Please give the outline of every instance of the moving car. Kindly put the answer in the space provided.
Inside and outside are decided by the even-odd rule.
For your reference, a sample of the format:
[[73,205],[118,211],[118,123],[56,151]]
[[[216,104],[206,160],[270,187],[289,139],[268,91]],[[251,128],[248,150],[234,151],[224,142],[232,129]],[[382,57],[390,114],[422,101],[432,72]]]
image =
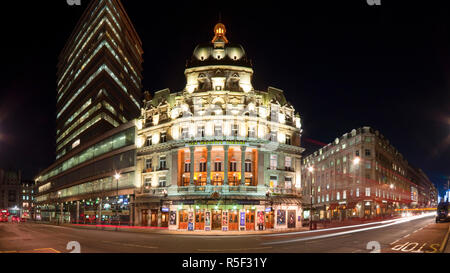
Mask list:
[[446,221],[450,219],[450,203],[448,202],[443,202],[439,204],[437,210],[436,223],[437,223],[443,220],[444,221]]

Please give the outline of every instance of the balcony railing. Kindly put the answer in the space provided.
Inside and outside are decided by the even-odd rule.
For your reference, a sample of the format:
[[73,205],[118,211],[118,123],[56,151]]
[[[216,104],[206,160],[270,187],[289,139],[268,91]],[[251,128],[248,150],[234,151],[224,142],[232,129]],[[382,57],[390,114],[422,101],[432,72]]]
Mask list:
[[259,194],[266,195],[268,189],[274,195],[292,195],[297,196],[301,194],[301,192],[294,188],[283,188],[279,187],[271,188],[260,187],[259,190],[257,186],[248,186],[238,185],[234,186],[220,185],[193,185],[191,186],[165,187],[145,188],[140,189],[136,191],[137,196],[138,195],[159,196],[160,197],[175,195],[209,195],[215,192],[222,194]]

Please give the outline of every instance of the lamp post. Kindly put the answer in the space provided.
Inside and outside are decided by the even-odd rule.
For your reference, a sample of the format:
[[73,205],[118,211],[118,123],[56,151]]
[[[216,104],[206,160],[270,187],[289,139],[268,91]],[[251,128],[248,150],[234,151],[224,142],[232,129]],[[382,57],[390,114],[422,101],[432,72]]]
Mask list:
[[310,174],[311,179],[310,180],[310,216],[309,214],[310,219],[309,223],[310,229],[311,230],[313,226],[312,227],[313,221],[312,223],[313,211],[313,198],[312,181],[312,175],[314,171],[313,165],[308,168],[308,170]]
[[61,201],[61,191],[58,191],[58,197],[60,205],[60,215],[58,219],[58,226],[61,222],[62,224],[62,217],[63,209],[63,205]]
[[[118,219],[118,215],[119,201],[119,180],[121,176],[119,172],[118,174],[117,171],[114,176],[115,180],[116,178],[117,184],[116,183],[117,187],[117,194],[116,211],[115,216],[116,220]],[[119,218],[118,224],[120,225],[120,220]],[[117,230],[117,225],[116,227],[116,232]]]

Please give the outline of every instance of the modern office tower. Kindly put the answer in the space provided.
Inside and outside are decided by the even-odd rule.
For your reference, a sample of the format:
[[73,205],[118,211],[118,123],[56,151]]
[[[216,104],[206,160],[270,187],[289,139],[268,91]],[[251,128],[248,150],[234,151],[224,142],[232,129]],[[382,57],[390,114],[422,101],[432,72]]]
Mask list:
[[168,89],[157,91],[152,98],[146,101],[138,124],[136,175],[142,179],[135,195],[135,223],[144,226],[157,226],[181,230],[250,230],[294,228],[301,225],[300,167],[302,148],[300,147],[301,129],[300,116],[286,99],[282,90],[270,87],[265,91],[254,89],[252,84],[253,68],[242,46],[230,43],[227,38],[225,26],[219,22],[214,29],[214,36],[211,42],[196,46],[184,72],[187,83],[183,90],[172,92]]
[[[119,0],[93,0],[89,4],[69,39],[60,56],[58,65],[57,122],[57,158],[55,162],[37,175],[35,189],[35,206],[33,212],[34,219],[54,222],[101,223],[131,224],[130,219],[133,210],[130,208],[135,188],[135,160],[136,156],[135,137],[135,120],[140,114],[142,67],[142,53],[141,42],[124,9]],[[110,209],[104,212],[99,208]],[[102,199],[108,200],[102,205]]]
[[119,0],[95,0],[90,2],[86,10],[79,21],[59,57],[57,68],[57,102],[56,119],[57,123],[56,142],[56,154],[59,158],[78,146],[105,132],[139,116],[142,85],[142,44],[124,8]]

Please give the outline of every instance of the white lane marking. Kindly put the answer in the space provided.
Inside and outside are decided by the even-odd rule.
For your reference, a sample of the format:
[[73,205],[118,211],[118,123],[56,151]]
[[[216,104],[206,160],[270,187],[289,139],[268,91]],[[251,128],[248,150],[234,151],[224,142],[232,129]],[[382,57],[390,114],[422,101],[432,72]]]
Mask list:
[[366,231],[376,229],[382,228],[407,222],[417,219],[430,216],[431,215],[419,215],[421,216],[416,216],[402,219],[395,222],[379,226],[365,228],[347,231],[340,232],[331,234],[329,234],[314,236],[303,238],[294,239],[263,243],[262,245],[268,245],[277,244],[290,243],[304,241],[319,239],[333,237],[349,234],[354,233]]
[[401,238],[406,238],[411,235],[409,234],[406,235]]
[[389,244],[391,245],[399,241],[401,239],[397,239],[397,240]]

